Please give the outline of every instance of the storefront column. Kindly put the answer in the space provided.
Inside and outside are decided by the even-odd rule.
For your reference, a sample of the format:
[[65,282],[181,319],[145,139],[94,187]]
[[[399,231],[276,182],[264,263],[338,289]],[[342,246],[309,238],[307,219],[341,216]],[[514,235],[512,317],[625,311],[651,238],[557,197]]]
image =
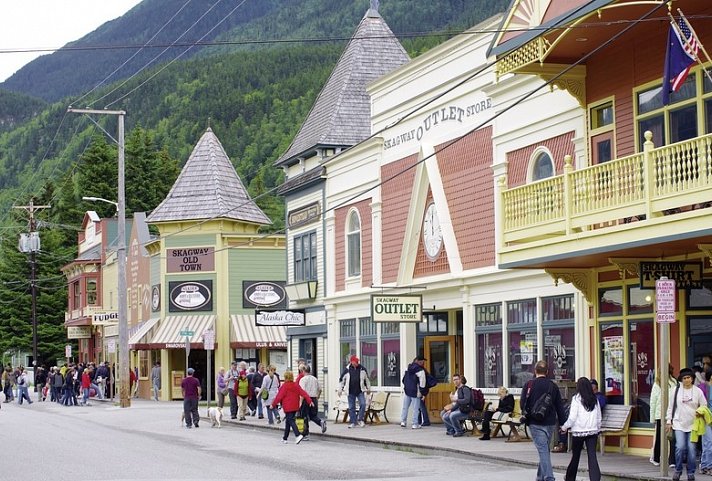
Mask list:
[[400,341],[401,361],[402,370],[406,369],[407,367],[419,353],[417,351],[417,324],[413,323],[401,323],[400,327],[401,333]]
[[470,385],[475,387],[477,378],[476,373],[478,368],[476,365],[477,352],[475,340],[475,327],[474,314],[470,300],[470,290],[469,286],[463,286],[460,291],[462,297],[463,319],[463,365],[462,369],[466,379],[471,380]]
[[[596,360],[599,359],[599,354],[595,348],[594,340],[591,335],[591,331],[590,326],[595,326],[595,319],[589,319],[589,306],[583,295],[578,291],[574,293],[575,307],[575,348],[577,353],[576,358],[575,372],[582,376],[597,377],[595,366],[599,365]],[[601,376],[596,378],[600,380]]]
[[161,387],[159,400],[164,401],[171,401],[171,372],[172,368],[171,361],[171,357],[168,350],[164,349],[160,350],[161,374]]
[[[218,348],[214,351],[214,358],[215,366],[223,366],[227,369],[230,365],[232,358],[230,344],[230,330],[229,293],[231,287],[229,283],[230,278],[229,271],[229,250],[227,240],[218,234],[215,240],[216,249],[215,256],[216,278],[216,284],[214,288],[217,292],[217,296],[216,315],[213,327],[215,330],[215,340]],[[242,286],[231,286],[237,291],[242,292]]]

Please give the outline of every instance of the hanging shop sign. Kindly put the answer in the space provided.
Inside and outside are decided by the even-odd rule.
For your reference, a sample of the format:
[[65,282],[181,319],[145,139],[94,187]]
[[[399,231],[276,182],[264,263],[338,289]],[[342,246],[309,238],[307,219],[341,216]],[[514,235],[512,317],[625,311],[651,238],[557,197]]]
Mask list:
[[277,308],[287,308],[287,297],[285,289],[286,282],[282,281],[243,281],[243,308],[248,309],[264,308],[268,307]]
[[91,326],[71,326],[67,328],[67,339],[88,339],[92,337]]
[[152,286],[151,291],[151,311],[156,312],[160,311],[161,305],[161,288],[160,284]]
[[663,277],[676,281],[677,289],[683,289],[687,290],[703,288],[702,263],[693,261],[667,261],[661,262],[645,261],[641,261],[639,265],[640,285],[640,289],[655,289],[655,281]]
[[168,273],[204,272],[215,270],[215,254],[214,247],[196,247],[194,248],[174,248],[166,249],[166,264]]
[[306,323],[306,316],[304,310],[256,310],[256,326],[304,326]]
[[175,281],[169,282],[169,312],[202,311],[213,311],[212,280],[202,280],[200,281],[191,281],[183,282]]
[[422,307],[422,295],[386,295],[378,294],[376,295],[371,295],[371,316],[374,322],[420,322],[423,320]]

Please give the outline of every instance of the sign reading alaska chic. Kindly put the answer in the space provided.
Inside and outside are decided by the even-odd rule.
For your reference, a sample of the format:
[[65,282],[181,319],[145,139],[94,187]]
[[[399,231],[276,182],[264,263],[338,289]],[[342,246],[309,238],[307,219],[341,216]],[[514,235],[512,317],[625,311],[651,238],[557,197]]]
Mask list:
[[213,311],[212,286],[212,280],[202,280],[200,281],[184,281],[186,282],[175,281],[169,282],[169,312],[200,311]]
[[640,282],[641,289],[655,289],[655,281],[663,277],[676,281],[677,289],[702,289],[702,263],[691,261],[677,261],[645,262],[641,261],[639,266]]
[[303,326],[306,324],[305,311],[303,310],[256,310],[256,326]]
[[250,309],[264,307],[283,308],[287,307],[287,299],[284,281],[243,281],[243,308]]
[[195,247],[193,248],[172,248],[166,249],[166,258],[167,272],[171,273],[196,272],[215,271],[215,256],[214,247]]
[[422,322],[422,295],[393,295],[375,294],[371,296],[371,311],[373,322]]
[[384,150],[386,150],[415,141],[420,141],[429,131],[434,130],[449,123],[462,124],[468,119],[479,115],[492,108],[492,100],[489,98],[483,98],[481,95],[476,98],[461,101],[456,104],[443,106],[439,108],[429,112],[424,116],[419,117],[415,120],[416,124],[409,124],[413,126],[394,135],[384,134]]

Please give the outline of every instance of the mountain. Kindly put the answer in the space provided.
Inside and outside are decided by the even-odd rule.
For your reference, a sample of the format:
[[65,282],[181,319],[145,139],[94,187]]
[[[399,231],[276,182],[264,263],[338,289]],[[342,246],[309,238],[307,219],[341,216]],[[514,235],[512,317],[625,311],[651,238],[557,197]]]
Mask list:
[[38,114],[48,106],[47,102],[27,95],[0,90],[0,133],[11,130]]
[[[42,56],[26,65],[0,85],[3,89],[53,101],[87,91],[116,71],[107,82],[113,82],[128,77],[156,57],[168,45],[175,41],[180,45],[190,44],[199,40],[203,43],[213,41],[230,43],[217,47],[195,46],[180,58],[185,59],[198,55],[213,55],[260,47],[269,48],[276,41],[295,39],[310,39],[349,38],[369,5],[369,0],[249,0],[245,2],[217,0],[194,0],[187,2],[171,0],[144,0],[120,18],[106,23],[93,32],[52,54]],[[398,35],[424,34],[437,31],[464,29],[504,9],[509,0],[382,0],[379,10],[393,31]],[[153,66],[167,62],[184,53],[188,46],[174,46],[163,53]],[[151,46],[137,53],[138,47],[147,43]]]

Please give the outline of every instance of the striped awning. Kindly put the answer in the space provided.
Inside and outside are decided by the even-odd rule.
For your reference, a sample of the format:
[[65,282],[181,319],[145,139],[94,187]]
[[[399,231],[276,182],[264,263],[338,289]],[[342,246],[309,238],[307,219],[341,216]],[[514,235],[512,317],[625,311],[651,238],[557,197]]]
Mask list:
[[230,316],[231,320],[230,344],[231,348],[287,348],[286,326],[257,326],[255,320],[255,315],[238,314]]
[[192,348],[203,349],[203,335],[204,331],[214,327],[215,315],[185,315],[183,316],[169,316],[162,320],[155,334],[148,344],[150,348],[162,349],[185,348],[186,337],[180,335],[181,331],[192,331],[192,335],[189,340]]
[[160,317],[156,317],[143,322],[129,329],[129,349],[141,349],[144,345],[148,344],[149,335],[152,328],[160,321]]

